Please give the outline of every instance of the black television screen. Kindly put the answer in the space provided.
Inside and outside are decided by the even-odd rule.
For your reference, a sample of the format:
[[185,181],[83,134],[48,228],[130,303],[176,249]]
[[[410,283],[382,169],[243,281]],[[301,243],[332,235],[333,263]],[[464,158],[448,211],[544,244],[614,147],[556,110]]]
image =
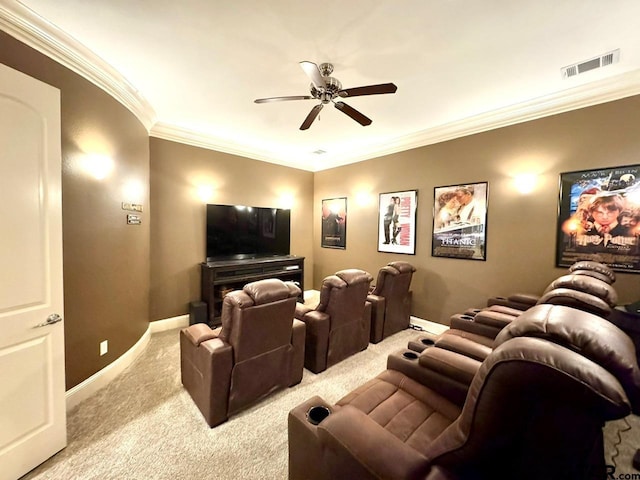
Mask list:
[[226,205],[208,204],[206,220],[206,251],[207,261],[232,258],[236,259],[251,258],[262,256],[289,255],[290,249],[290,210],[282,209],[233,205]]

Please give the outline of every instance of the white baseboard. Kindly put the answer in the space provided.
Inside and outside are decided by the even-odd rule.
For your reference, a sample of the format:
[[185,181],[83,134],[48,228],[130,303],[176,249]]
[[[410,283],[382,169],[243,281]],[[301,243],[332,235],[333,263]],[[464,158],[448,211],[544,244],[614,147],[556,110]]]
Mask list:
[[426,331],[437,335],[449,329],[449,326],[442,324],[422,319],[418,317],[412,316],[410,318],[410,323],[414,325],[418,326],[422,328]]
[[75,386],[66,392],[66,410],[69,411],[102,388],[106,386],[136,360],[144,350],[148,344],[152,334],[173,329],[181,328],[189,324],[189,315],[183,315],[176,317],[150,322],[148,328],[138,341],[126,352],[114,361],[79,384]]
[[178,316],[166,319],[150,322],[150,330],[152,334],[165,331],[179,328],[183,328],[189,325],[189,315],[185,314],[185,315]]

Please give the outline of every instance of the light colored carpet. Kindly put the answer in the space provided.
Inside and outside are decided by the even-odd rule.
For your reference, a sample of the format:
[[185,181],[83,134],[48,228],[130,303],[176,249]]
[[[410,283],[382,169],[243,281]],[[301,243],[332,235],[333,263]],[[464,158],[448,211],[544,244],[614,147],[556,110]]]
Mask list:
[[198,479],[205,478],[228,479],[286,479],[288,466],[287,417],[288,411],[317,393],[332,403],[385,369],[387,355],[406,346],[408,341],[418,334],[412,330],[401,331],[319,374],[304,371],[303,380],[299,385],[275,394],[216,428],[210,429],[180,382],[178,329],[153,335],[145,352],[116,380],[76,407],[68,416],[68,447],[27,475],[22,479]]
[[[332,404],[353,389],[384,370],[388,354],[405,347],[418,333],[412,330],[403,331],[319,374],[305,370],[302,382],[297,386],[275,394],[216,428],[210,429],[180,383],[178,330],[154,334],[145,352],[116,380],[76,407],[68,416],[68,447],[27,475],[22,479],[83,479],[174,479],[287,479],[287,413],[294,407],[317,393]],[[637,417],[629,417],[634,429],[623,433],[616,473],[632,473],[631,458],[639,445],[634,440],[640,430]],[[619,420],[605,429],[609,459],[618,431],[626,426]]]

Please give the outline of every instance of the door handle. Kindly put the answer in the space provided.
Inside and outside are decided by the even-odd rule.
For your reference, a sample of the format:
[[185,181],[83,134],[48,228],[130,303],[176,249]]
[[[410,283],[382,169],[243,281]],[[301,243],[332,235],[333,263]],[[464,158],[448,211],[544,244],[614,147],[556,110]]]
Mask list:
[[38,328],[48,326],[59,322],[62,321],[62,317],[56,313],[53,313],[47,317],[46,321],[42,323],[36,325],[34,328]]

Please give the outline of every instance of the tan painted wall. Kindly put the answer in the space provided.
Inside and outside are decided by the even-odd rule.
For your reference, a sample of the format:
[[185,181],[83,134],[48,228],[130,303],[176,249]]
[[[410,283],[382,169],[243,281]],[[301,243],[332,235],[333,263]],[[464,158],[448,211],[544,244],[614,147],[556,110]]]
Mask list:
[[[199,264],[204,257],[204,205],[193,193],[201,180],[215,184],[213,203],[240,203],[263,206],[279,206],[283,194],[292,194],[292,253],[306,257],[305,288],[319,287],[323,277],[343,268],[360,267],[375,274],[381,266],[395,259],[409,260],[419,268],[413,283],[415,316],[446,322],[449,315],[472,305],[481,305],[489,295],[526,291],[538,292],[564,269],[554,268],[554,250],[559,172],[638,163],[640,148],[637,126],[640,122],[640,96],[313,174],[239,157],[151,138],[135,116],[107,94],[69,70],[0,31],[0,62],[62,89],[63,214],[67,389],[75,386],[125,353],[143,334],[149,321],[185,314],[189,301],[199,298]],[[478,262],[431,257],[433,187],[438,186],[489,180],[488,261]],[[419,189],[417,254],[413,256],[377,253],[377,193],[407,189]],[[320,248],[320,199],[348,196],[347,250]],[[100,182],[79,170],[78,161],[98,145],[116,162],[111,176]],[[524,197],[513,190],[512,175],[532,170],[540,175],[538,190]],[[638,299],[640,275],[620,274],[616,286],[622,303]],[[142,226],[127,226],[121,201],[135,201],[144,205]],[[125,198],[123,187],[133,180],[143,187],[140,199]],[[370,194],[370,204],[359,205],[355,197],[362,192]],[[109,339],[109,353],[100,358],[98,344]]]
[[[324,277],[340,269],[353,267],[365,269],[376,277],[378,269],[390,261],[403,260],[413,263],[418,270],[412,283],[414,294],[413,315],[447,324],[449,316],[471,306],[482,306],[490,295],[505,295],[519,291],[540,293],[551,280],[567,270],[555,267],[555,243],[559,174],[563,172],[640,163],[640,96],[525,123],[317,173],[314,179],[314,284],[318,287]],[[487,262],[431,257],[434,186],[489,181]],[[415,256],[377,253],[378,193],[418,189],[417,251]],[[345,251],[320,248],[320,207],[322,198],[348,196],[347,247]],[[640,275],[619,274],[616,286],[622,304],[640,299]],[[539,174],[537,190],[528,195],[519,194],[513,187],[513,175],[531,172]],[[359,205],[356,196],[370,194],[370,204]]]
[[[65,314],[66,384],[68,389],[83,381],[122,355],[138,341],[148,326],[149,258],[149,151],[147,131],[135,116],[110,96],[81,77],[0,31],[0,62],[61,89],[63,224],[63,254]],[[113,174],[101,181],[87,175],[80,165],[87,153],[104,153],[114,161]],[[121,208],[122,201],[133,201],[144,204],[143,224],[139,226],[126,226],[126,214]],[[135,199],[126,198],[122,189],[134,181],[143,189]],[[103,356],[99,356],[99,342],[109,340],[109,352]]]
[[[232,204],[266,207],[288,207],[283,202],[283,195],[292,197],[291,214],[291,254],[305,257],[305,288],[311,288],[313,271],[312,224],[313,174],[308,172],[155,138],[150,138],[151,162],[151,201],[153,205],[151,235],[151,279],[150,320],[167,318],[187,313],[189,301],[200,300],[200,263],[205,260],[205,203]],[[213,197],[206,203],[197,196],[198,187],[204,184],[214,186]]]

